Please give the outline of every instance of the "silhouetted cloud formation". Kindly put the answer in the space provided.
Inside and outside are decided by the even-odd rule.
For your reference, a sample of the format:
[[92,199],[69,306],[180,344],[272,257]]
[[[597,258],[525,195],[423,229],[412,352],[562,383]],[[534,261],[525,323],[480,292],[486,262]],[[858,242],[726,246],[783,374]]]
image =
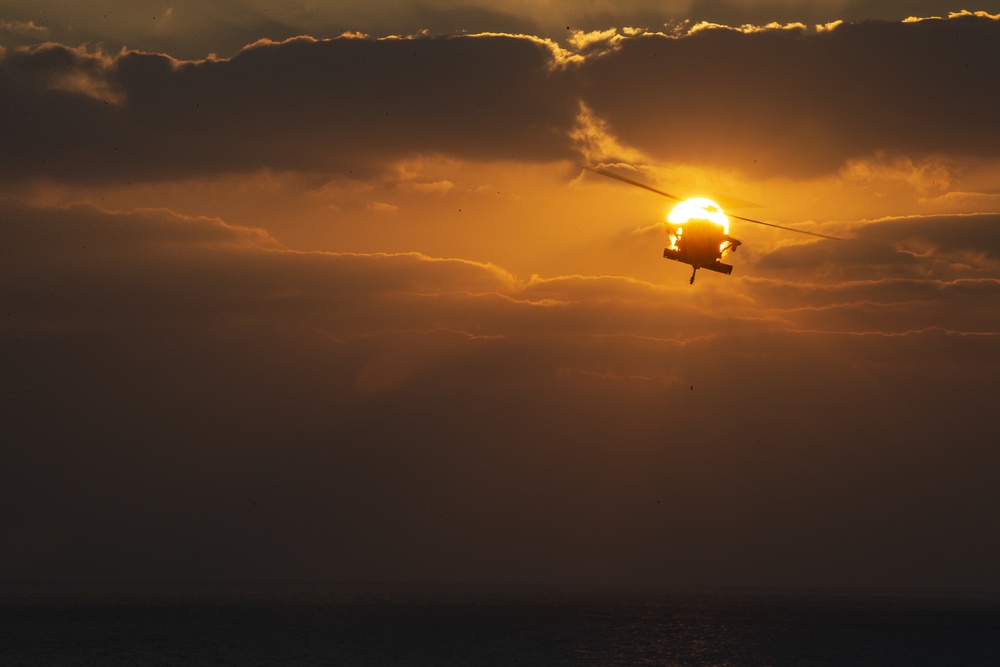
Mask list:
[[[643,29],[660,30],[706,21],[726,25],[782,23],[825,24],[835,21],[885,20],[899,21],[911,16],[944,16],[964,5],[938,0],[778,0],[747,2],[740,0],[619,0],[613,3],[566,0],[498,5],[492,0],[428,0],[424,2],[371,2],[367,0],[342,0],[334,4],[310,2],[277,5],[266,0],[233,0],[208,7],[196,0],[175,0],[167,5],[150,1],[94,0],[84,5],[64,0],[8,0],[5,5],[6,26],[0,18],[0,29],[14,33],[21,43],[39,43],[49,40],[67,44],[102,44],[113,53],[123,48],[170,53],[179,58],[202,58],[212,53],[229,58],[245,45],[263,38],[281,40],[307,33],[320,38],[335,37],[346,31],[358,31],[377,36],[394,35],[500,32],[530,34],[562,42],[575,31],[603,31],[615,26],[632,26]],[[970,8],[1000,13],[998,0],[980,0]],[[29,23],[45,31],[27,29]]]
[[1000,103],[1000,20],[966,16],[909,23],[864,22],[821,31],[800,28],[745,31],[709,27],[681,37],[660,34],[616,35],[581,59],[537,38],[494,35],[384,39],[341,38],[321,41],[306,38],[252,45],[230,60],[178,61],[164,55],[127,52],[108,57],[55,45],[5,52],[0,84],[8,100],[0,119],[9,131],[2,169],[7,178],[42,177],[91,181],[173,178],[265,168],[359,174],[405,156],[436,154],[483,160],[555,161],[577,157],[571,137],[582,102],[607,123],[610,133],[661,161],[698,161],[758,174],[806,175],[836,171],[847,159],[876,153],[996,158],[1000,150],[992,112]]
[[4,168],[8,176],[40,176],[79,180],[174,178],[263,168],[349,172],[412,154],[438,153],[482,159],[553,160],[572,156],[565,130],[571,126],[578,106],[563,82],[549,74],[552,63],[549,46],[536,40],[500,36],[475,38],[421,38],[401,40],[340,39],[319,42],[305,37],[279,44],[257,43],[228,61],[177,62],[167,56],[129,52],[110,58],[52,45],[29,52],[7,52],[2,80],[11,102],[4,109],[2,123],[12,128]]
[[748,33],[727,28],[703,29],[682,38],[649,34],[617,42],[609,54],[588,59],[584,69],[587,103],[629,144],[642,147],[660,160],[707,161],[756,173],[799,175],[835,171],[845,159],[881,151],[908,154],[943,154],[973,157],[997,157],[1000,147],[991,112],[1000,102],[1000,21],[975,16],[910,23],[865,22],[817,32],[808,28],[773,29]]

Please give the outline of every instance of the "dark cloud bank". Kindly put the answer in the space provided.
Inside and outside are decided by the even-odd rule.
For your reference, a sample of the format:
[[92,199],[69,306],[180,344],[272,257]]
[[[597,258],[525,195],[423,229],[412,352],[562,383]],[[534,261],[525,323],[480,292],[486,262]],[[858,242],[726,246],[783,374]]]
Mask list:
[[257,44],[229,60],[176,62],[167,56],[127,52],[108,58],[52,45],[27,50],[7,49],[0,74],[0,120],[6,128],[2,169],[6,178],[37,177],[92,181],[179,178],[260,168],[350,172],[415,154],[442,154],[481,160],[548,161],[579,158],[569,137],[582,101],[608,122],[613,133],[661,160],[715,164],[761,174],[808,175],[836,170],[846,159],[876,152],[992,158],[1000,151],[993,112],[1000,103],[1000,21],[970,16],[913,23],[864,22],[817,34],[811,30],[769,30],[749,34],[727,29],[702,30],[683,38],[646,34],[592,47],[584,61],[569,59],[552,44],[518,36],[465,36],[385,40],[343,39]]

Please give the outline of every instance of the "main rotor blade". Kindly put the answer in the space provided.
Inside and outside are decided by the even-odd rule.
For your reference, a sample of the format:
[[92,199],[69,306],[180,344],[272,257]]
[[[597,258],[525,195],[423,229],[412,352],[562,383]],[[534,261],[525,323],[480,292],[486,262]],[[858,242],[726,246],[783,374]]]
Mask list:
[[[583,168],[594,173],[626,183],[652,192],[667,198],[680,202],[683,198],[667,193],[640,182],[628,178],[620,175],[590,166],[584,165]],[[761,221],[731,214],[726,214],[728,217],[744,221],[802,234],[833,240],[844,240],[837,237]]]
[[842,238],[823,234],[804,230],[780,225],[761,221],[727,213],[726,215],[731,218],[784,230],[791,231],[807,235],[833,240],[843,240]]
[[588,170],[597,174],[623,182],[649,191],[675,201],[683,201],[682,198],[662,191],[645,184],[611,172],[596,168],[584,165],[584,169]]

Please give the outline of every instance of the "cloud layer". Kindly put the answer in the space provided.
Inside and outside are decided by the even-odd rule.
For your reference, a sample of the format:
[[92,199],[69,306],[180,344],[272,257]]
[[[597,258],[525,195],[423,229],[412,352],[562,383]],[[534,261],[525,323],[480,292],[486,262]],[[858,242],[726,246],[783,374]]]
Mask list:
[[177,61],[165,55],[125,52],[112,57],[51,45],[29,50],[7,49],[0,84],[7,100],[0,119],[8,129],[2,172],[6,178],[41,177],[74,180],[171,179],[261,169],[362,173],[407,156],[441,154],[464,159],[544,162],[582,157],[573,138],[582,104],[605,122],[604,130],[659,161],[698,162],[763,175],[803,176],[837,172],[848,160],[877,154],[994,160],[1000,152],[991,112],[1000,102],[1000,20],[963,15],[949,20],[848,24],[819,32],[802,28],[754,31],[709,27],[681,37],[662,34],[611,35],[576,56],[537,38],[490,35],[400,39],[295,39],[280,43],[260,42],[228,60]]
[[[22,208],[3,212],[7,460],[2,473],[3,506],[31,509],[4,515],[3,532],[20,538],[3,552],[3,572],[15,579],[264,579],[289,576],[329,580],[618,581],[956,588],[994,586],[993,481],[1000,462],[988,438],[1000,340],[993,315],[998,280],[941,282],[881,278],[863,246],[850,258],[873,271],[865,282],[801,284],[762,278],[742,282],[742,296],[620,278],[572,277],[520,281],[494,266],[408,254],[337,255],[260,248],[272,242],[259,232],[157,211]],[[894,233],[919,238],[922,221],[893,221]],[[87,226],[87,235],[65,233],[70,218]],[[912,272],[910,261],[893,254],[888,260]],[[775,258],[767,270],[791,272]]]
[[[538,581],[999,590],[995,428],[1000,348],[1000,221],[995,194],[998,20],[964,16],[946,20],[762,29],[683,25],[669,34],[628,30],[576,36],[574,51],[542,38],[499,34],[260,41],[228,59],[187,60],[131,49],[119,53],[10,41],[0,55],[0,245],[0,359],[5,440],[0,479],[0,578],[13,581],[143,580]],[[736,274],[687,280],[687,268],[660,260],[662,202],[637,198],[622,184],[579,177],[579,161],[625,158],[653,177],[701,180],[749,199],[771,191],[787,210],[832,211],[816,222],[791,220],[846,237],[843,241],[792,238],[742,224]],[[7,31],[36,31],[20,15],[0,26]],[[853,215],[879,199],[879,212]],[[855,207],[830,200],[846,191]]]
[[996,56],[1000,22],[986,18],[963,17],[945,21],[843,24],[831,30],[816,32],[805,28],[775,29],[748,33],[730,29],[703,29],[682,39],[651,34],[619,41],[610,55],[591,59],[584,68],[588,104],[629,144],[642,147],[660,160],[707,161],[756,173],[805,174],[835,170],[849,158],[882,151],[907,155],[941,154],[965,157],[996,158],[998,147],[990,110],[1000,99]]
[[[202,58],[211,53],[232,57],[245,45],[263,38],[281,40],[303,34],[332,38],[346,31],[359,31],[378,36],[391,35],[502,32],[538,35],[562,42],[576,32],[602,31],[618,25],[658,30],[705,21],[725,25],[766,25],[772,22],[820,25],[836,21],[884,20],[899,21],[911,16],[942,16],[962,6],[935,0],[776,0],[751,3],[733,0],[628,0],[582,3],[569,0],[497,5],[491,0],[427,0],[423,2],[367,2],[363,0],[344,0],[333,6],[313,2],[277,6],[265,0],[236,0],[207,7],[194,0],[176,0],[167,6],[146,0],[122,4],[119,0],[95,0],[85,6],[66,0],[9,0],[0,19],[0,34],[6,34],[9,43],[27,44],[50,40],[72,45],[101,44],[113,52],[123,48],[170,53],[182,58]],[[998,0],[980,0],[974,8],[1000,14]]]

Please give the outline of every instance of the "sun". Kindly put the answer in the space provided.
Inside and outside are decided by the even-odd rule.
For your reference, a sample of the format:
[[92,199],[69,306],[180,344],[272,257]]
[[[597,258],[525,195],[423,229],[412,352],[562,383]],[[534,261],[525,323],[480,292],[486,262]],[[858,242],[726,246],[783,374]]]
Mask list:
[[684,232],[684,225],[690,222],[700,227],[708,227],[707,223],[718,225],[722,228],[721,240],[719,244],[720,251],[725,253],[727,247],[728,231],[728,218],[718,204],[706,198],[697,197],[680,202],[670,212],[667,219],[667,230],[670,244],[668,249],[678,251],[678,244]]
[[719,205],[708,199],[699,197],[686,200],[681,202],[674,207],[668,215],[667,222],[676,225],[681,225],[692,220],[707,220],[723,227],[723,233],[728,234],[729,221]]

